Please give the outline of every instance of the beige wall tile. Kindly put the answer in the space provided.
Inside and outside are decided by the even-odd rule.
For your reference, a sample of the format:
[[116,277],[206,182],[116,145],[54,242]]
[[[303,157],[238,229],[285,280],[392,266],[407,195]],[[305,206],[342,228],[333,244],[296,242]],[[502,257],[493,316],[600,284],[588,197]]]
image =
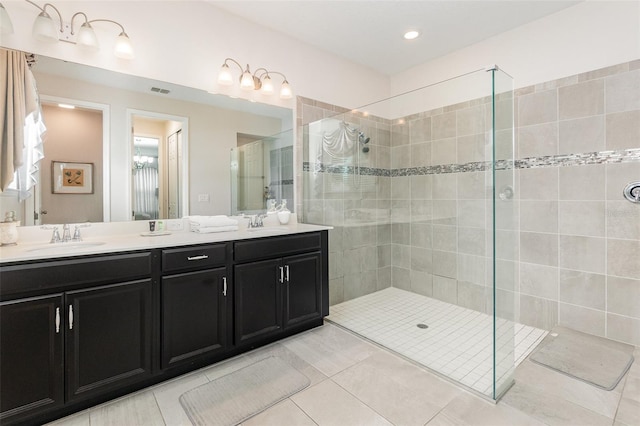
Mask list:
[[607,239],[607,273],[611,275],[636,279],[640,279],[640,241],[636,240],[627,240]]
[[606,312],[563,303],[559,303],[559,319],[558,324],[565,327],[591,334],[605,337],[605,313]]
[[596,274],[580,271],[560,269],[559,278],[559,301],[599,310],[605,310],[606,306],[606,276],[601,274]]
[[432,127],[431,134],[433,140],[447,138],[451,138],[456,136],[456,111],[446,113],[442,114],[431,117],[431,123]]
[[558,99],[556,90],[545,91],[525,95],[518,97],[518,122],[519,126],[525,126],[550,122],[557,121],[558,117]]
[[605,146],[605,132],[604,117],[601,115],[561,121],[559,123],[559,146],[558,150],[559,154],[573,154],[589,152],[598,152],[604,150]]
[[553,300],[558,298],[558,268],[554,267],[525,263],[520,263],[520,292],[528,295]]
[[632,279],[609,276],[607,280],[607,308],[610,313],[634,317],[640,320],[640,280],[636,279]]
[[605,273],[605,238],[559,235],[559,266],[562,268],[590,272],[601,273]]
[[454,278],[449,278],[437,275],[433,275],[433,297],[446,302],[455,304],[457,301],[457,282]]
[[411,144],[411,157],[410,162],[412,167],[422,167],[431,165],[431,142],[425,142],[421,143]]
[[606,206],[607,236],[610,238],[625,239],[631,239],[640,240],[640,207],[625,200],[623,201],[607,201]]
[[640,110],[633,110],[631,111],[615,113],[606,115],[606,149],[611,150],[620,150],[636,148],[640,148]]
[[560,201],[558,210],[559,215],[558,224],[559,234],[586,236],[605,237],[605,201]]
[[549,168],[533,168],[520,170],[520,190],[519,194],[521,200],[557,200],[558,196],[558,179],[559,173],[558,168],[547,167]]
[[584,165],[586,166],[563,167],[559,168],[559,200],[601,200],[605,199],[605,165]]
[[561,120],[591,116],[604,113],[604,80],[598,79],[558,88],[558,118]]
[[635,71],[626,72],[610,76],[605,79],[606,105],[606,112],[609,113],[632,110],[636,109],[640,109],[640,70],[633,70]]
[[520,257],[521,261],[536,264],[552,266],[558,266],[558,234],[552,234],[525,232],[520,232]]
[[409,122],[410,134],[410,140],[411,144],[421,143],[427,141],[431,141],[431,117],[423,117]]
[[536,125],[517,127],[518,143],[518,157],[522,158],[546,156],[558,154],[558,123],[555,121]]
[[611,339],[630,343],[640,347],[640,320],[638,319],[618,315],[609,313],[607,316],[607,337]]
[[558,201],[534,201],[522,200],[520,203],[520,225],[522,231],[533,232],[539,232],[558,233]]

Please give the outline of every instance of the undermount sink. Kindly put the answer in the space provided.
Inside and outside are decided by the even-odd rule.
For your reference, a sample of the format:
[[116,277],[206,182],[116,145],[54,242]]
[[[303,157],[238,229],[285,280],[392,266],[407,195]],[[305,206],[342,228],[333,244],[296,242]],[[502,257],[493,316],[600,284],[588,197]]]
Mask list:
[[289,231],[288,228],[272,227],[258,227],[256,228],[247,228],[248,233],[249,232],[270,234],[268,233],[276,234],[280,234],[285,233]]
[[90,248],[103,245],[105,244],[105,242],[91,241],[72,241],[74,242],[58,243],[52,243],[46,244],[26,250],[30,252],[55,251],[70,251]]

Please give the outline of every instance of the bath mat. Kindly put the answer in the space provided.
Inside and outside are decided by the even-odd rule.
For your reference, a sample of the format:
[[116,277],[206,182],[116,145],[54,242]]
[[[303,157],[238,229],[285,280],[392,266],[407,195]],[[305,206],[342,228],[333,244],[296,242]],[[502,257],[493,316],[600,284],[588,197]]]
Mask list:
[[193,425],[226,426],[236,425],[309,386],[310,380],[304,375],[278,357],[269,357],[184,393],[180,396],[179,400]]
[[537,350],[530,356],[530,360],[539,364],[580,380],[602,389],[613,390],[634,361],[632,354],[633,350],[632,346],[568,329],[558,327],[551,332],[539,346]]

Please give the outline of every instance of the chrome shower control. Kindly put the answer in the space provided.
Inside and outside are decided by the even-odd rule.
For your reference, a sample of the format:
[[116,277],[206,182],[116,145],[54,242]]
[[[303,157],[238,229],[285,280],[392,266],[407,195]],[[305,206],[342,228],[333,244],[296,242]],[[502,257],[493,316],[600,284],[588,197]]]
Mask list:
[[640,204],[640,181],[639,181],[629,183],[624,189],[623,192],[624,197],[630,202]]

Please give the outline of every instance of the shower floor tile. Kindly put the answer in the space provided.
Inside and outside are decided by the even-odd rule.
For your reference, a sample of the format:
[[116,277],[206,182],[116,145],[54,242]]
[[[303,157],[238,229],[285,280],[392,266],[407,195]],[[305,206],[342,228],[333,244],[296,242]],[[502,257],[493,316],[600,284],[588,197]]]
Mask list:
[[[388,288],[383,290],[332,306],[328,320],[427,367],[485,395],[493,396],[493,321],[492,316],[476,311],[396,288]],[[496,390],[509,379],[508,373],[527,357],[546,335],[547,331],[500,319],[496,324]],[[424,324],[428,328],[420,328],[417,324]]]

